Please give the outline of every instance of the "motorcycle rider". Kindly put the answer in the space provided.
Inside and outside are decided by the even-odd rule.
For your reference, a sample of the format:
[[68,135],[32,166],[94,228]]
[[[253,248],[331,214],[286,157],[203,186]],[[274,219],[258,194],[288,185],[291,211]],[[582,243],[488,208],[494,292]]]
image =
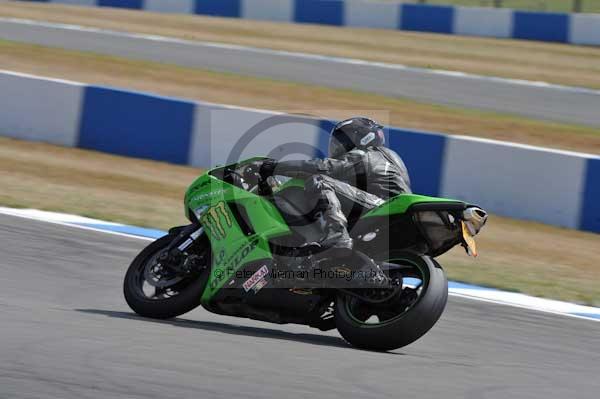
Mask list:
[[353,242],[347,230],[348,224],[347,216],[359,216],[362,211],[371,209],[381,204],[390,197],[403,193],[411,193],[410,180],[406,167],[398,154],[385,146],[385,138],[382,125],[368,118],[362,117],[354,117],[337,123],[331,131],[327,158],[295,161],[283,161],[267,160],[261,165],[260,173],[263,178],[274,175],[308,178],[305,191],[310,199],[317,199],[324,222],[325,228],[324,236],[317,244],[323,249],[335,249],[347,255],[352,250]]

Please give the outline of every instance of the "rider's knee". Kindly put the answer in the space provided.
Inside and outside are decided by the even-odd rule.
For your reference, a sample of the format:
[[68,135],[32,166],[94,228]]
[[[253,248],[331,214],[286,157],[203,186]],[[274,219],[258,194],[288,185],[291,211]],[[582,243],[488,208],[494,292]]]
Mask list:
[[305,186],[305,191],[310,194],[315,194],[320,192],[322,188],[322,179],[320,175],[314,175],[307,179]]
[[320,194],[324,191],[333,189],[331,185],[327,176],[321,175],[314,175],[307,180],[305,187],[306,192],[310,194]]

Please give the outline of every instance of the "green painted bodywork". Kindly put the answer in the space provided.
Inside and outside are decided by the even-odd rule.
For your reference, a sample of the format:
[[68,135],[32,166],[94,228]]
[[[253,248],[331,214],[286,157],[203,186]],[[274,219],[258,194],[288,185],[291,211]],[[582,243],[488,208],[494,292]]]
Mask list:
[[[257,195],[217,179],[208,172],[197,179],[188,189],[185,196],[186,216],[203,208],[207,208],[203,215],[209,215],[214,210],[210,223],[202,223],[211,244],[213,259],[212,271],[202,298],[202,303],[207,303],[230,279],[244,264],[261,259],[272,259],[268,243],[271,238],[290,233],[289,228],[274,205],[268,200]],[[228,203],[236,203],[247,211],[248,221],[258,234],[246,235],[239,226]]]
[[407,212],[412,205],[426,203],[463,203],[461,201],[450,199],[426,196],[414,194],[401,194],[387,201],[378,207],[373,209],[364,215],[363,218],[382,216],[398,215]]
[[[225,182],[215,177],[221,167],[207,172],[194,181],[187,191],[185,197],[186,216],[189,220],[192,212],[199,218],[211,243],[213,263],[210,276],[202,297],[202,303],[207,304],[219,290],[228,284],[237,271],[249,262],[272,259],[269,243],[269,239],[291,233],[290,229],[272,202],[265,198]],[[419,203],[453,203],[461,201],[411,194],[403,194],[393,198],[364,215],[364,218],[380,216],[387,216],[404,213],[413,205]],[[237,208],[245,209],[249,224],[256,234],[247,235],[238,224],[231,207],[234,203]],[[276,189],[276,193],[292,187],[304,187],[304,181],[300,179],[290,179]],[[246,164],[262,158],[254,158],[237,164]]]

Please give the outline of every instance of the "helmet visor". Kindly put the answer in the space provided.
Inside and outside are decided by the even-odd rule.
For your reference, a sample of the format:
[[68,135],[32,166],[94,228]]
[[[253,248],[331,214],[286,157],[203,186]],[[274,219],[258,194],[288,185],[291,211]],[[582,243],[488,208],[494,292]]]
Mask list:
[[338,131],[330,136],[328,152],[329,157],[334,158],[338,158],[355,147],[351,140],[342,132]]

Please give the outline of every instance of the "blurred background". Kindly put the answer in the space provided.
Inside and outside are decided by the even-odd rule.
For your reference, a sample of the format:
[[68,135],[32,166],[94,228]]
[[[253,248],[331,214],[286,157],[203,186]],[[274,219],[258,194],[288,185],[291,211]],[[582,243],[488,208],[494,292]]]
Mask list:
[[[291,397],[387,397],[400,394],[468,398],[543,397],[597,397],[599,353],[600,273],[600,13],[600,0],[424,0],[404,2],[356,0],[85,0],[0,1],[0,239],[2,254],[0,357],[9,360],[0,375],[0,397],[188,397],[200,391],[208,396]],[[185,222],[182,201],[185,190],[202,171],[224,162],[240,142],[245,155],[286,154],[289,143],[301,144],[301,157],[322,155],[326,149],[328,129],[335,121],[361,114],[379,119],[387,126],[388,144],[406,160],[415,193],[460,199],[481,205],[492,214],[478,239],[480,256],[473,260],[459,247],[439,258],[456,290],[438,327],[399,356],[347,351],[337,336],[289,326],[270,326],[195,313],[185,319],[153,323],[134,318],[123,303],[120,284],[126,265],[147,242],[14,218],[6,214],[26,208],[94,218],[88,225],[105,221],[162,231]],[[289,123],[265,126],[266,121],[283,114],[292,115]],[[261,127],[257,140],[243,141],[255,126]],[[467,300],[475,289],[482,301]],[[510,300],[519,307],[499,306]],[[282,375],[266,384],[264,378]],[[460,291],[467,283],[471,294]]]
[[[0,1],[0,68],[4,69],[0,134],[39,142],[3,141],[5,163],[14,172],[6,175],[0,202],[12,206],[42,208],[161,229],[184,222],[180,202],[186,187],[200,171],[224,162],[243,134],[277,111],[299,116],[295,123],[272,127],[245,145],[244,155],[286,153],[286,143],[301,141],[312,149],[302,157],[325,154],[328,127],[334,121],[358,114],[380,119],[389,129],[389,145],[405,158],[416,193],[457,198],[481,205],[493,214],[488,233],[481,236],[482,254],[475,267],[458,249],[443,258],[451,279],[588,304],[600,305],[600,269],[595,265],[599,254],[600,196],[598,192],[600,141],[600,18],[593,14],[557,14],[463,7],[440,10],[427,4],[326,0],[258,0],[78,1],[40,2]],[[500,2],[526,8],[541,4],[571,8],[572,0],[536,2]],[[40,141],[78,149],[39,147]],[[59,152],[65,156],[38,157],[39,151]],[[78,82],[56,86],[55,78]],[[122,156],[117,163],[105,161],[115,155]],[[164,176],[146,169],[164,170]],[[255,112],[234,107],[264,110]]]

